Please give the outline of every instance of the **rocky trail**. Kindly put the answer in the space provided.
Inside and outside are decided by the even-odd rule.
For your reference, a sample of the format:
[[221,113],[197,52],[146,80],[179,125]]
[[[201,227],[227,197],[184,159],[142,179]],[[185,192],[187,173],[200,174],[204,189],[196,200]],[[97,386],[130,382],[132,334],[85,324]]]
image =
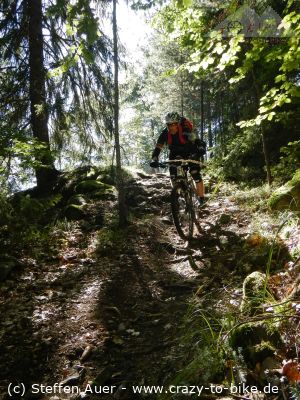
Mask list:
[[[224,296],[241,297],[241,280],[234,266],[245,256],[242,244],[249,233],[250,216],[245,214],[234,201],[220,195],[211,198],[203,212],[202,231],[188,247],[179,237],[173,226],[168,203],[170,189],[168,177],[164,174],[148,175],[138,173],[127,184],[126,192],[132,215],[132,222],[124,231],[113,233],[99,228],[95,218],[88,222],[79,222],[71,226],[65,241],[64,250],[56,257],[45,257],[42,264],[29,259],[0,286],[0,357],[1,400],[24,398],[14,392],[11,398],[7,392],[9,384],[26,386],[25,399],[55,400],[88,398],[117,399],[139,399],[145,396],[132,393],[132,385],[164,385],[179,368],[180,362],[176,358],[181,323],[188,309],[188,300],[196,293],[213,295],[221,303]],[[102,214],[104,221],[116,206],[114,200],[104,203],[95,203],[90,211],[92,215]],[[93,394],[85,389],[93,384],[102,389],[102,393]],[[75,393],[66,393],[59,384],[74,388]]]

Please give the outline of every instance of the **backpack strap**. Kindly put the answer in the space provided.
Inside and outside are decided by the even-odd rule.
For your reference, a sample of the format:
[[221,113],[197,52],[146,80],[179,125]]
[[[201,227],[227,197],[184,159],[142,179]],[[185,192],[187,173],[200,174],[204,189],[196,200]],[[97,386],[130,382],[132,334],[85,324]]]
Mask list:
[[[187,140],[184,135],[183,133],[184,131],[182,124],[180,122],[178,131],[179,141],[181,145],[182,145],[186,144]],[[173,139],[173,135],[168,130],[168,145],[172,145]]]
[[182,117],[181,119],[181,123],[180,124],[182,125],[183,129],[183,131],[187,131],[192,132],[193,128],[193,123],[189,120],[186,118]]

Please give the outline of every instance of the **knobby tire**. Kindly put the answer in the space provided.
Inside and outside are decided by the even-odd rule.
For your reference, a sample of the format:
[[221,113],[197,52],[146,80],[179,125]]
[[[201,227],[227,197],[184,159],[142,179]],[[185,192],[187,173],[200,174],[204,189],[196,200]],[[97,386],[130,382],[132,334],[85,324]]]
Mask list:
[[179,235],[183,240],[191,240],[193,236],[195,215],[193,205],[192,191],[190,188],[184,189],[182,184],[176,184],[173,188],[171,194],[171,208],[174,224]]

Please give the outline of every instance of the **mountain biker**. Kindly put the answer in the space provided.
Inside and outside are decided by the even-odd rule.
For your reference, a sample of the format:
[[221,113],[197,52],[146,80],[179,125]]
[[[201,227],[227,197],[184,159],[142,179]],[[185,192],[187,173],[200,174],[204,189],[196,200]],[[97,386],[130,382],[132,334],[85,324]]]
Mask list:
[[[167,144],[169,149],[169,159],[172,160],[178,158],[187,159],[191,159],[199,161],[200,157],[204,155],[206,151],[206,144],[201,140],[194,137],[193,130],[193,124],[186,118],[182,117],[176,112],[169,112],[165,118],[166,126],[161,133],[157,141],[156,146],[152,154],[152,159],[150,166],[154,168],[158,168],[158,158],[163,147]],[[205,191],[203,182],[200,171],[200,165],[190,163],[189,170],[196,184],[196,188],[198,197],[198,201],[200,205],[204,204]],[[174,182],[177,174],[177,168],[171,165],[169,169],[171,181]]]

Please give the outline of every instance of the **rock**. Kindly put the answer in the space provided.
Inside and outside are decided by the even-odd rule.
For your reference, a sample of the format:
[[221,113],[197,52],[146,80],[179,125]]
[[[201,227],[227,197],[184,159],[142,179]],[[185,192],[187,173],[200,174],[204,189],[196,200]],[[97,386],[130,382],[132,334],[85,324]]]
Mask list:
[[228,214],[223,213],[223,214],[220,215],[219,219],[218,223],[219,221],[219,224],[224,225],[228,224],[231,220],[231,216]]
[[93,353],[94,347],[89,345],[89,346],[86,347],[80,359],[83,362],[87,360],[91,355]]
[[82,205],[70,204],[72,205],[67,206],[64,212],[65,217],[69,220],[75,220],[73,221],[84,219],[86,216],[86,214],[84,210],[84,206]]
[[76,187],[76,192],[80,194],[83,194],[97,192],[98,195],[104,195],[108,193],[111,194],[114,190],[112,186],[102,182],[96,180],[88,179],[90,180],[85,180],[80,182]]
[[77,194],[75,195],[70,197],[68,201],[68,204],[71,205],[83,205],[87,204],[87,202],[86,198],[82,195],[81,194]]
[[117,197],[117,193],[113,187],[109,188],[111,189],[104,189],[98,190],[92,193],[92,197],[95,199],[108,200],[113,200]]
[[279,331],[274,327],[267,327],[264,322],[254,322],[250,323],[246,323],[235,329],[230,338],[230,345],[236,349],[241,348],[247,367],[250,363],[251,368],[255,367],[256,363],[261,363],[268,357],[273,357],[278,348],[282,347],[282,340]]
[[173,225],[173,221],[168,217],[166,216],[161,219],[161,220],[164,224],[169,225]]
[[278,210],[288,209],[295,210],[300,210],[300,169],[298,169],[293,178],[274,192],[269,200],[268,204],[271,209]]
[[269,374],[270,372],[275,370],[278,371],[281,369],[281,364],[278,360],[271,356],[268,356],[262,361],[260,369],[260,377],[261,379],[265,379]]
[[246,277],[243,284],[243,296],[241,306],[241,311],[249,315],[254,315],[260,309],[263,302],[265,298],[265,293],[266,275],[256,270]]
[[[151,183],[151,186],[157,189],[160,189],[165,191],[165,182],[161,181],[158,181]],[[170,190],[171,192],[171,187]]]
[[140,178],[145,179],[151,179],[152,177],[152,175],[146,174],[141,172],[137,172],[137,174]]
[[167,241],[161,240],[157,240],[157,245],[165,250],[170,254],[175,254],[176,252],[176,250],[172,243],[171,243]]
[[143,202],[147,203],[148,202],[148,198],[147,195],[144,195],[140,194],[136,196],[135,199],[136,204],[141,204],[141,206]]
[[70,386],[78,384],[81,376],[79,373],[77,373],[68,377],[60,383],[63,386]]

